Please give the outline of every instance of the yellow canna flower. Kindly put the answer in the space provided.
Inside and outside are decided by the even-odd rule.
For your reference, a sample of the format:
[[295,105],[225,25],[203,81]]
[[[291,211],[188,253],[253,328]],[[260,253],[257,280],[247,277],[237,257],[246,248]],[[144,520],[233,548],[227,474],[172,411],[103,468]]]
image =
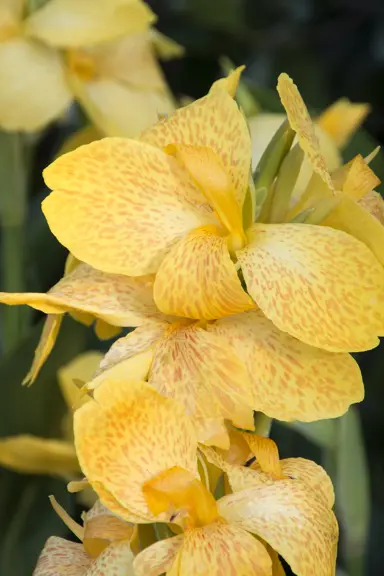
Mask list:
[[[321,468],[306,460],[292,461],[288,474],[282,463],[281,479],[271,478],[270,470],[252,470],[254,477],[252,486],[216,501],[208,488],[201,483],[197,473],[196,455],[197,443],[192,424],[177,401],[164,398],[144,382],[105,381],[95,392],[95,398],[75,412],[75,442],[83,472],[100,497],[101,502],[127,522],[171,522],[181,527],[182,532],[176,536],[159,541],[138,554],[133,563],[136,576],[154,576],[165,572],[168,576],[202,574],[217,575],[230,572],[251,575],[272,576],[272,559],[267,550],[265,542],[286,559],[295,573],[301,576],[316,574],[327,576],[334,574],[338,527],[332,509],[330,480]],[[261,458],[262,465],[270,459],[278,458],[276,450],[274,456]],[[243,467],[237,467],[241,475]]]
[[[105,139],[80,148],[56,160],[44,173],[46,183],[53,191],[43,203],[43,210],[53,234],[78,258],[104,272],[133,276],[155,273],[154,296],[158,308],[166,314],[209,320],[260,307],[263,312],[280,329],[308,344],[334,352],[358,351],[374,347],[384,330],[382,298],[384,286],[384,273],[373,253],[353,237],[333,228],[295,223],[281,224],[254,224],[244,231],[242,216],[243,202],[248,189],[251,160],[251,143],[246,122],[232,98],[241,70],[237,70],[225,81],[214,84],[208,95],[175,113],[144,133],[139,140]],[[297,132],[300,145],[308,157],[315,171],[332,191],[333,184],[317,142],[307,110],[292,82],[285,74],[279,78],[279,89],[293,129]],[[243,290],[238,274],[240,268],[249,294]]]
[[49,574],[76,574],[76,576],[102,576],[106,569],[117,576],[134,576],[133,567],[133,554],[131,550],[131,541],[135,534],[134,526],[127,523],[114,516],[109,510],[98,501],[84,516],[84,526],[75,523],[51,496],[51,501],[55,510],[68,527],[81,542],[77,543],[53,536],[48,539],[40,556],[33,576],[45,576]]
[[0,81],[2,88],[0,95],[0,126],[8,130],[34,131],[42,128],[48,123],[63,114],[74,97],[80,101],[95,124],[106,134],[133,136],[156,121],[158,113],[168,113],[173,110],[173,102],[160,71],[155,56],[156,49],[176,55],[177,48],[149,28],[155,17],[148,6],[139,0],[51,0],[42,7],[23,19],[25,1],[21,0],[0,0]]
[[31,474],[45,474],[62,478],[67,481],[80,477],[81,473],[73,441],[73,409],[88,401],[88,397],[81,392],[75,382],[86,383],[91,379],[102,358],[102,354],[98,352],[88,352],[79,356],[58,371],[58,377],[60,388],[68,409],[63,422],[63,439],[42,438],[29,435],[17,435],[0,439],[0,466],[22,473]]

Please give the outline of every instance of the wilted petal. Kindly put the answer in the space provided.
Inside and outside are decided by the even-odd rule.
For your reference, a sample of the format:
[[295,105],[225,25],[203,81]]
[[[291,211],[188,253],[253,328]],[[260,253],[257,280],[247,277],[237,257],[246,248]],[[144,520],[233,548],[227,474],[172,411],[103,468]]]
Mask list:
[[135,278],[114,274],[106,274],[85,264],[80,264],[72,272],[60,280],[47,294],[41,293],[0,293],[0,301],[9,305],[17,305],[26,304],[48,314],[59,314],[67,312],[85,312],[116,326],[133,326],[142,324],[149,319],[159,314],[153,299],[153,278],[148,276]]
[[163,148],[171,144],[178,144],[209,147],[218,155],[231,179],[239,205],[242,206],[248,186],[248,181],[251,164],[251,143],[248,128],[245,120],[236,103],[225,89],[216,89],[206,96],[185,107],[178,110],[170,117],[163,120],[142,134],[140,139],[155,146]]
[[[197,324],[182,325],[174,324],[155,347],[153,360],[148,380],[161,394],[175,398],[183,405],[188,414],[200,419],[228,418],[242,428],[253,429],[253,412],[249,378],[244,365],[236,356],[223,338],[209,333]],[[206,442],[207,438],[198,438]]]
[[370,105],[362,103],[352,103],[346,98],[341,98],[326,109],[317,120],[318,124],[333,138],[338,147],[342,148],[346,146],[351,137],[363,122],[370,111]]
[[91,566],[91,559],[84,550],[82,544],[74,543],[58,537],[53,536],[48,539],[40,556],[36,567],[32,576],[55,576],[63,573],[73,576],[86,576],[88,568]]
[[323,498],[318,496],[302,482],[290,480],[281,480],[263,484],[225,497],[218,501],[219,513],[229,522],[253,533],[262,538],[290,564],[293,572],[299,576],[330,576],[335,570],[338,529],[336,518],[325,502]]
[[26,20],[25,27],[26,33],[56,47],[65,48],[83,46],[106,41],[122,35],[143,31],[154,21],[155,17],[148,6],[140,0],[89,0],[52,0],[35,12]]
[[43,128],[50,122],[64,113],[72,100],[72,96],[66,83],[63,66],[59,54],[43,45],[17,37],[0,43],[0,126],[6,130],[35,131]]
[[213,319],[254,308],[255,304],[242,288],[236,269],[229,255],[226,238],[219,234],[219,230],[215,227],[196,229],[179,242],[168,254],[163,261],[156,276],[154,287],[154,298],[159,308],[163,313],[197,319]]
[[115,542],[108,546],[93,563],[84,576],[105,576],[110,574],[112,576],[135,576],[133,565],[134,556],[131,549],[129,540],[119,542]]
[[61,440],[42,438],[29,435],[20,435],[0,439],[0,465],[20,473],[35,474],[44,474],[52,476],[57,476],[67,479],[72,475],[80,473],[80,469],[74,447],[72,443]]
[[[38,345],[35,351],[32,365],[28,373],[23,380],[23,384],[29,385],[34,383],[41,369],[51,352],[54,346],[61,326],[62,316],[58,314],[49,314],[45,321]],[[5,302],[1,298],[1,293],[0,296],[0,301]]]
[[258,310],[219,320],[208,327],[210,331],[221,336],[231,345],[247,367],[253,387],[254,401],[253,408],[280,420],[293,420],[308,421],[339,416],[345,412],[351,404],[363,400],[364,390],[360,369],[354,359],[348,353],[332,353],[308,345],[280,330]]
[[94,391],[94,399],[75,412],[75,444],[81,467],[88,480],[100,497],[101,501],[109,507],[103,493],[104,488],[125,508],[124,514],[120,514],[124,519],[134,521],[138,515],[150,520],[151,516],[142,493],[143,483],[162,471],[176,465],[189,470],[197,475],[196,453],[197,445],[192,424],[180,405],[173,400],[162,397],[150,385],[140,382],[118,381],[109,381],[104,383]]
[[267,225],[255,224],[248,231],[249,245],[237,253],[248,291],[265,314],[277,327],[308,344],[334,352],[361,351],[375,347],[378,343],[377,335],[382,335],[384,331],[382,300],[384,288],[384,271],[370,250],[363,244],[348,234],[327,227],[297,224]]
[[159,576],[167,571],[171,567],[176,555],[182,544],[185,536],[179,535],[159,541],[145,549],[136,556],[133,563],[136,576]]
[[272,564],[271,559],[263,544],[239,527],[220,521],[198,529],[188,531],[185,535],[184,542],[176,558],[175,563],[169,574],[177,576],[188,576],[196,574],[208,574],[212,576],[232,575],[251,576],[272,576]]
[[279,75],[277,89],[282,103],[286,111],[290,125],[297,134],[300,146],[306,154],[314,171],[318,173],[331,190],[333,190],[333,186],[324,157],[321,152],[319,142],[307,109],[296,86],[288,75],[284,73]]
[[137,276],[157,271],[161,261],[174,243],[194,228],[217,221],[204,205],[205,200],[184,169],[170,156],[148,144],[127,139],[107,138],[82,147],[59,158],[44,171],[45,182],[54,191],[43,202],[43,210],[52,231],[65,246],[78,258],[103,271]]

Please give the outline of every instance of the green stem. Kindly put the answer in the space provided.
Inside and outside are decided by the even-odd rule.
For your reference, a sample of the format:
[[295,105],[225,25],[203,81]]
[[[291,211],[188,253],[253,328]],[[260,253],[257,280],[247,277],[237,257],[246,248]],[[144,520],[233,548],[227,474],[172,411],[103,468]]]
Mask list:
[[[26,208],[26,173],[24,157],[24,143],[21,134],[0,133],[0,176],[1,180],[0,199],[1,233],[2,290],[9,292],[23,292],[25,287],[24,274],[25,269],[24,248],[24,228]],[[27,321],[26,309],[15,307],[5,307],[3,313],[3,346],[6,351],[12,349],[23,334]]]

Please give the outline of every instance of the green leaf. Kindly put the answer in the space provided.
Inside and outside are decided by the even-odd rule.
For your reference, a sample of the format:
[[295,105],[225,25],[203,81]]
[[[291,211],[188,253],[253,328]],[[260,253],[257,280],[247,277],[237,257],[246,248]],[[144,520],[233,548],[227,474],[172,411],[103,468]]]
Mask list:
[[296,421],[292,422],[282,422],[279,424],[290,428],[300,433],[309,440],[323,448],[330,449],[335,449],[337,438],[337,421],[334,419],[329,419],[327,420],[321,420],[308,423]]

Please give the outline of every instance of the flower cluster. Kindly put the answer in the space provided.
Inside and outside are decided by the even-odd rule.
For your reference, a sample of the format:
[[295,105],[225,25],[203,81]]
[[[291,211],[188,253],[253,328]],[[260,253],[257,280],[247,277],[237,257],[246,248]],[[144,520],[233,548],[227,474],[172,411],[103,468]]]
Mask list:
[[[338,526],[332,510],[335,494],[326,472],[311,461],[298,458],[281,460],[276,446],[260,428],[260,415],[281,420],[311,421],[343,415],[351,404],[363,400],[364,390],[360,371],[351,354],[373,348],[384,333],[384,231],[380,201],[373,190],[379,181],[361,155],[346,164],[330,170],[315,132],[319,130],[336,145],[342,145],[358,120],[351,104],[339,106],[342,116],[347,108],[351,119],[347,127],[333,108],[314,125],[295,85],[285,73],[280,76],[277,87],[287,118],[264,152],[252,175],[252,144],[248,125],[234,98],[241,71],[237,70],[215,83],[207,95],[158,122],[135,139],[107,138],[85,146],[59,158],[43,172],[46,184],[52,191],[41,205],[51,231],[70,252],[64,277],[48,293],[0,294],[1,301],[10,305],[26,304],[49,315],[27,381],[33,381],[52,348],[64,313],[94,327],[101,338],[116,336],[123,327],[136,328],[115,341],[92,376],[86,378],[81,405],[74,412],[74,443],[84,481],[70,487],[73,491],[90,485],[99,499],[79,527],[57,504],[53,505],[83,544],[76,544],[54,537],[47,541],[34,576],[56,575],[68,570],[80,575],[173,576],[228,574],[274,576],[285,574],[278,555],[284,558],[297,576],[329,576],[335,573]],[[303,168],[311,172],[301,193]]]

